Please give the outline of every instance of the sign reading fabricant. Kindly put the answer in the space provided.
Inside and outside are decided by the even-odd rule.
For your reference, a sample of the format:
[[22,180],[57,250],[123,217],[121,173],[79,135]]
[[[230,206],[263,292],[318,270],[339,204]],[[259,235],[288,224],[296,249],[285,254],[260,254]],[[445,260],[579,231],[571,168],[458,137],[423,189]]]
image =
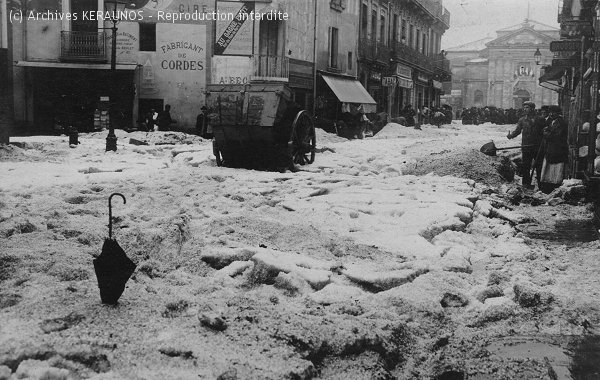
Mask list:
[[578,59],[553,59],[552,62],[552,66],[559,67],[575,67],[579,66],[580,62]]
[[232,16],[222,20],[216,20],[216,29],[214,51],[214,55],[251,55],[253,48],[253,20],[249,15],[255,11],[255,2],[245,2],[217,1],[217,12]]
[[[206,64],[206,46],[205,33],[206,27],[202,25],[183,24],[179,25],[159,24],[161,28],[157,32],[157,47],[156,56],[159,60],[156,68],[171,72],[182,72],[182,77],[176,76],[180,79],[187,78],[193,81],[203,76]],[[192,73],[188,75],[184,75],[183,73]],[[168,31],[168,33],[161,33]]]
[[382,85],[388,87],[392,87],[396,85],[397,81],[396,82],[396,77],[383,77],[382,80]]
[[550,42],[550,52],[569,51],[576,52],[581,51],[582,47],[582,45],[581,41],[576,41],[578,40],[573,41],[569,40],[563,40],[559,41],[554,41]]

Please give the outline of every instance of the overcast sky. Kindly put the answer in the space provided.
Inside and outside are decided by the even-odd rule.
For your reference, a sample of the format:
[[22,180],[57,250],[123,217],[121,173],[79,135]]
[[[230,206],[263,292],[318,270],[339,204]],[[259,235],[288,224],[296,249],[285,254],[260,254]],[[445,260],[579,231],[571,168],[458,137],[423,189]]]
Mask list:
[[526,17],[529,3],[530,14],[529,18],[554,27],[559,28],[557,20],[558,12],[558,0],[443,0],[443,5],[450,11],[450,29],[442,36],[442,49],[446,49],[481,39],[488,35],[495,36],[495,31],[510,26],[523,22]]

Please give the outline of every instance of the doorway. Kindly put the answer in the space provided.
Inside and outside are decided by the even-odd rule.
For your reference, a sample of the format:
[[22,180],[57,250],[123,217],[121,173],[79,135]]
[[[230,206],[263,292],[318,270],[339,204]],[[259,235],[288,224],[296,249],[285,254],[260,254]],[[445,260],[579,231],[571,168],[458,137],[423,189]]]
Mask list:
[[522,89],[518,90],[513,93],[514,103],[514,108],[516,109],[520,109],[523,107],[523,103],[530,100],[530,93],[525,90]]

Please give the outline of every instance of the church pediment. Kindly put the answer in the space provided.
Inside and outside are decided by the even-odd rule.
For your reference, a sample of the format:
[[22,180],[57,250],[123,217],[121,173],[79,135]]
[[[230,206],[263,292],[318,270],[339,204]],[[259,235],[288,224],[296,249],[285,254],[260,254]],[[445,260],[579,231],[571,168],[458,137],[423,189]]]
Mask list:
[[508,34],[491,41],[487,45],[488,47],[499,46],[518,46],[522,45],[527,46],[532,45],[547,44],[551,42],[554,38],[545,34],[541,33],[530,28],[525,27],[521,29]]

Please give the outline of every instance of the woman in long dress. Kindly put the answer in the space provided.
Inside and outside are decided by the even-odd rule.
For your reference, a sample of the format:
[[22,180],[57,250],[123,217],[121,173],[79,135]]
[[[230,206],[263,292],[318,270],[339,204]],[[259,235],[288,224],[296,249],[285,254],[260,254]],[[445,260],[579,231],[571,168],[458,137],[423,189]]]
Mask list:
[[544,138],[544,157],[542,166],[540,190],[546,193],[550,192],[561,185],[565,174],[565,166],[568,159],[568,144],[567,140],[568,134],[568,130],[567,125],[561,115],[561,109],[557,106],[551,106],[549,109],[549,121],[543,132]]

